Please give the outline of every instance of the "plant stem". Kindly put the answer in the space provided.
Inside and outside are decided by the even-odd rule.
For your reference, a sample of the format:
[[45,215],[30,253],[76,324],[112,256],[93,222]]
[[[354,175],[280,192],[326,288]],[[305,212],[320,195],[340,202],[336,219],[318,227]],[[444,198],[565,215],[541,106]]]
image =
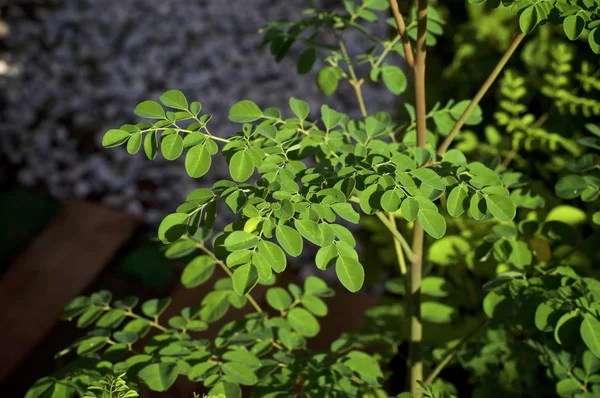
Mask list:
[[414,62],[413,53],[410,41],[406,31],[406,27],[401,13],[399,9],[397,0],[388,0],[397,26],[398,32],[401,38],[403,45],[406,60],[408,64],[412,69]]
[[[394,240],[394,246],[399,266],[401,276],[404,276],[407,272],[407,268],[406,263],[402,249],[400,241],[396,238]],[[397,227],[394,214],[390,212],[388,216],[390,225],[397,231]]]
[[350,78],[349,83],[353,86],[359,105],[362,117],[366,118],[368,113],[367,112],[364,101],[361,89],[364,79],[358,79],[355,73],[352,63],[345,46],[342,40],[338,41],[342,55],[347,65],[350,74]]
[[474,329],[465,336],[452,348],[445,354],[443,358],[440,362],[426,379],[425,382],[427,384],[431,384],[436,378],[443,369],[458,353],[463,346],[475,335],[477,331],[487,323],[487,318],[479,323]]
[[439,147],[437,152],[439,156],[444,155],[457,134],[460,130],[472,112],[495,81],[504,67],[515,51],[525,36],[525,33],[520,32],[516,35],[508,49],[498,63],[482,86],[473,98],[470,103],[445,140]]
[[[418,220],[414,224],[412,248],[413,256],[410,272],[408,295],[409,300],[410,334],[408,363],[409,369],[409,391],[416,396],[421,396],[418,382],[423,380],[423,367],[421,355],[422,330],[421,313],[421,287],[424,238],[424,231]],[[426,103],[425,82],[426,56],[427,14],[428,0],[418,0],[417,21],[418,36],[416,43],[416,54],[414,66],[416,113],[417,146],[424,148],[426,144]]]
[[[381,213],[377,211],[376,215],[379,219],[390,232],[394,238],[394,242],[398,244],[403,248],[406,255],[411,261],[414,257],[414,254],[405,238],[401,235],[396,226],[394,215],[390,213],[389,218],[387,218]],[[404,266],[405,272],[402,273],[404,274],[406,273],[406,266]],[[400,264],[401,268],[403,266]]]
[[[196,246],[201,250],[212,258],[223,270],[231,279],[233,277],[233,273],[231,271],[223,261],[219,260],[214,254],[213,252],[208,249],[205,245],[201,243],[197,243]],[[264,312],[260,306],[249,293],[245,296],[257,312]]]

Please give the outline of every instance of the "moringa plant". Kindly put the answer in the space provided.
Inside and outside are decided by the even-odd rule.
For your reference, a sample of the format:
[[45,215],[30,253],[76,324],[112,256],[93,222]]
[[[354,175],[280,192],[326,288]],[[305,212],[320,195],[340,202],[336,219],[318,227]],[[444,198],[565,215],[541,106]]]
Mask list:
[[[332,95],[342,83],[351,85],[361,117],[355,120],[325,104],[313,111],[305,101],[292,97],[284,107],[261,107],[248,99],[235,103],[229,111],[229,120],[239,125],[238,133],[224,139],[209,132],[211,116],[177,89],[165,92],[158,101],[142,101],[133,112],[146,121],[107,131],[101,143],[108,148],[124,145],[131,155],[142,150],[149,159],[175,160],[185,153],[185,170],[194,179],[210,173],[213,156],[224,156],[231,178],[195,190],[159,225],[158,234],[169,258],[191,258],[180,277],[184,287],[194,288],[221,274],[203,301],[166,320],[162,316],[171,299],[157,298],[139,304],[135,296],[114,300],[107,290],[76,298],[65,308],[64,317],[91,331],[60,354],[75,350],[78,358],[54,376],[42,378],[29,390],[27,397],[65,397],[84,393],[89,385],[121,373],[133,389],[140,383],[155,391],[166,391],[182,376],[228,398],[241,397],[243,385],[253,397],[449,397],[461,392],[477,397],[549,396],[588,398],[600,396],[600,283],[597,278],[600,258],[600,127],[586,119],[600,115],[598,57],[575,58],[576,44],[586,41],[587,54],[600,54],[600,0],[474,0],[474,30],[485,33],[480,20],[503,12],[503,29],[512,29],[504,54],[472,99],[452,98],[431,105],[425,94],[436,90],[435,77],[426,88],[426,56],[437,44],[453,11],[440,4],[419,0],[415,6],[394,0],[364,0],[360,3],[345,0],[340,10],[328,11],[311,4],[298,20],[271,22],[262,29],[264,44],[279,62],[293,46],[303,47],[296,67],[301,75],[319,65],[315,80],[323,95]],[[307,349],[307,340],[320,333],[319,318],[329,316],[326,300],[334,292],[322,279],[310,275],[302,285],[276,286],[277,275],[285,270],[289,257],[298,257],[309,246],[317,248],[314,262],[319,271],[333,267],[340,283],[351,292],[361,291],[370,272],[386,263],[388,295],[366,314],[367,324],[360,331],[342,334],[325,353]],[[402,107],[395,115],[375,110],[363,99],[362,86],[371,83],[402,97]],[[253,312],[222,327],[213,342],[201,335],[232,308],[249,306]],[[345,47],[345,35],[351,31],[364,36],[372,45],[365,51]],[[361,257],[357,248],[356,227],[358,223],[375,255]],[[375,37],[369,25],[383,17],[394,32],[388,37]],[[492,86],[496,88],[495,108],[490,112],[479,105]],[[463,46],[447,71],[451,74],[470,56]],[[224,210],[236,219],[218,232],[214,223]],[[253,296],[257,285],[266,285],[266,309]],[[524,69],[513,57],[525,40]],[[466,378],[443,373],[450,367],[461,370]],[[400,357],[407,372],[388,366]],[[567,133],[557,128],[561,120],[569,120]],[[556,38],[553,46],[545,46],[549,34]]]

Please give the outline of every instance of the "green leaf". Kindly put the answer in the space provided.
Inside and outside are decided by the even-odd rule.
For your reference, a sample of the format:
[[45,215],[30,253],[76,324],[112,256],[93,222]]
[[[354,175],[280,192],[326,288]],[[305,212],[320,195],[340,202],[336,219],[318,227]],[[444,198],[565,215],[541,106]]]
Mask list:
[[165,115],[164,111],[162,107],[158,102],[154,101],[145,101],[135,106],[134,113],[138,116],[143,118],[152,119],[165,119]]
[[338,256],[338,252],[337,248],[335,244],[330,244],[319,249],[316,255],[315,260],[316,265],[319,269],[323,270],[327,269]]
[[429,168],[419,168],[411,171],[410,174],[424,183],[430,186],[435,189],[444,191],[445,185],[443,180],[436,172]]
[[597,27],[591,31],[588,35],[588,42],[590,46],[590,47],[595,54],[600,54],[600,27]]
[[435,210],[423,209],[418,210],[418,219],[425,232],[426,232],[431,236],[437,239],[441,238],[445,234],[446,230],[446,223],[444,217]]
[[[214,386],[208,393],[212,395],[217,395],[215,398],[241,398],[242,396],[241,388],[236,384],[225,381],[221,381]],[[224,397],[219,397],[218,394],[222,394]]]
[[557,322],[554,331],[554,337],[557,343],[567,347],[575,345],[573,343],[578,340],[577,338],[577,334],[580,328],[581,320],[580,316],[579,311],[573,310],[561,316]]
[[321,105],[321,116],[324,124],[327,130],[329,130],[337,126],[342,119],[342,115],[338,112],[326,105]]
[[110,148],[122,145],[124,143],[131,137],[130,133],[126,131],[117,129],[111,129],[106,132],[103,137],[102,144],[103,147]]
[[323,317],[327,315],[328,311],[327,306],[323,300],[313,295],[305,294],[302,298],[302,305],[309,311],[313,314],[317,316]]
[[161,151],[165,159],[170,160],[174,160],[178,158],[182,154],[183,150],[183,139],[177,134],[170,134],[163,138],[161,144]]
[[308,294],[323,297],[328,296],[332,296],[333,292],[321,278],[311,275],[305,279],[304,284],[304,290],[306,294]]
[[360,221],[360,215],[354,208],[350,203],[336,203],[331,205],[331,209],[338,215],[345,220],[350,222],[356,224]]
[[253,354],[245,350],[241,349],[236,349],[234,350],[228,351],[223,355],[223,359],[227,361],[235,362],[243,364],[251,368],[257,368],[261,366],[261,360]]
[[202,108],[202,104],[199,102],[195,101],[191,103],[190,108],[191,113],[196,116],[198,115]]
[[294,257],[299,256],[302,252],[303,246],[303,242],[302,237],[299,232],[292,228],[286,225],[280,225],[276,227],[276,238],[280,246],[290,255]]
[[521,31],[525,33],[529,33],[537,26],[538,22],[538,16],[537,11],[535,6],[532,5],[524,9],[523,9],[519,17],[519,23]]
[[258,237],[250,233],[242,231],[235,231],[228,235],[224,242],[225,247],[228,251],[232,252],[234,251],[253,248],[257,245],[259,241]]
[[468,192],[466,188],[462,185],[458,185],[452,189],[448,197],[447,204],[447,210],[449,215],[453,217],[457,217],[464,213],[465,207],[465,202],[468,196]]
[[201,320],[209,323],[214,322],[223,317],[229,308],[230,302],[229,300],[230,292],[225,290],[215,290],[206,295],[202,302],[202,309],[200,313]]
[[[463,100],[454,105],[451,110],[451,114],[454,119],[458,120],[464,113],[472,101],[468,100]],[[478,104],[469,116],[465,122],[466,125],[476,125],[480,123],[483,119],[483,114],[482,110]]]
[[323,94],[327,96],[333,94],[336,90],[338,86],[339,80],[339,74],[335,67],[330,66],[326,66],[319,71],[317,75],[317,85],[319,89]]
[[105,346],[107,342],[107,338],[104,336],[96,336],[85,339],[78,344],[77,351],[77,355],[84,355],[92,353],[98,351]]
[[229,162],[229,168],[230,174],[234,181],[239,182],[244,182],[253,175],[254,169],[254,163],[250,154],[246,150],[242,150],[235,153],[231,158]]
[[297,65],[297,73],[301,75],[306,74],[310,72],[316,60],[316,48],[309,48],[302,53],[299,58]]
[[234,382],[244,385],[253,385],[257,383],[258,379],[255,373],[250,368],[243,364],[235,362],[227,362],[220,367],[226,375]]
[[247,294],[258,282],[258,273],[257,269],[254,265],[250,264],[245,264],[235,269],[232,277],[233,287],[236,293],[243,296]]
[[210,154],[204,145],[198,145],[191,148],[187,153],[185,161],[185,167],[187,172],[190,177],[194,178],[198,178],[204,175],[209,171],[211,164],[212,160]]
[[90,299],[85,296],[78,296],[69,302],[65,307],[62,316],[61,314],[61,319],[69,320],[78,315],[84,312],[91,304]]
[[595,212],[592,217],[592,220],[594,224],[600,225],[600,212]]
[[151,132],[147,133],[144,139],[144,152],[148,158],[148,159],[152,160],[155,159],[158,153],[158,142],[157,137],[155,132]]
[[413,198],[406,198],[402,203],[400,209],[403,217],[408,221],[412,221],[416,220],[418,215],[419,209],[419,203]]
[[400,68],[386,63],[381,67],[382,74],[382,78],[385,85],[392,93],[398,95],[405,91],[407,86],[407,81],[406,77],[404,73]]
[[387,127],[384,123],[382,123],[373,116],[366,117],[365,125],[366,133],[369,138],[376,138],[382,135],[385,131]]
[[284,271],[287,264],[287,260],[285,254],[281,248],[275,244],[271,242],[267,241],[261,241],[258,245],[258,253],[260,253],[268,264],[274,271],[279,273]]
[[572,397],[575,393],[581,392],[581,388],[579,384],[574,380],[569,378],[570,379],[564,379],[559,381],[556,385],[556,390],[557,394],[561,397]]
[[96,326],[101,328],[108,329],[114,329],[122,323],[125,318],[125,311],[122,309],[112,309],[106,313],[96,322]]
[[562,199],[573,199],[580,195],[587,187],[585,180],[582,176],[578,175],[568,175],[561,178],[558,182],[555,187],[555,191],[557,196]]
[[[347,354],[348,360],[344,361],[344,365],[354,372],[358,374],[361,380],[363,380],[370,385],[380,385],[380,381],[384,376],[380,368],[378,361],[373,357],[361,351],[352,351]],[[365,397],[379,397],[379,395],[365,395]]]
[[187,288],[194,288],[206,282],[213,274],[216,267],[215,260],[208,256],[198,256],[188,263],[181,275],[181,283]]
[[160,101],[166,106],[176,109],[183,110],[187,110],[188,106],[187,100],[185,96],[181,91],[177,90],[169,90],[160,97]]
[[229,113],[229,120],[236,123],[246,123],[255,121],[259,119],[263,116],[263,113],[259,107],[253,102],[249,100],[243,100],[231,106]]
[[219,365],[214,363],[204,362],[206,363],[200,363],[193,366],[188,373],[188,377],[190,381],[196,382],[201,381],[205,379],[213,374],[215,374],[218,370]]
[[476,220],[481,220],[485,217],[487,209],[485,207],[486,202],[483,199],[485,198],[478,192],[471,197],[469,208],[469,214]]
[[437,264],[444,266],[449,266],[456,263],[458,261],[465,261],[466,258],[469,252],[473,250],[469,242],[460,236],[454,235],[449,235],[431,243],[429,248],[428,255],[429,260]]
[[340,256],[336,261],[335,269],[337,277],[345,288],[352,292],[357,292],[363,286],[365,274],[363,267],[356,259],[345,256]]
[[280,287],[275,287],[273,288],[269,288],[266,294],[266,299],[268,304],[273,308],[280,311],[286,309],[292,305],[292,298],[288,292],[284,289]]
[[512,251],[508,260],[512,263],[518,268],[523,268],[531,264],[533,258],[532,253],[529,249],[528,245],[522,241],[512,241]]
[[166,216],[163,220],[159,226],[158,231],[158,236],[160,240],[164,243],[169,243],[173,242],[177,240],[186,232],[187,228],[188,214],[184,213],[174,213]]
[[132,155],[137,153],[141,147],[142,143],[142,133],[138,132],[131,135],[130,138],[127,143],[127,152]]
[[600,370],[600,359],[598,358],[589,351],[586,350],[583,354],[582,360],[582,364],[587,376],[588,375],[592,375]]
[[422,293],[430,296],[444,298],[442,297],[446,297],[450,294],[451,288],[449,283],[446,279],[442,277],[433,276],[429,276],[422,279]]
[[509,196],[499,195],[488,195],[485,199],[487,207],[493,216],[499,220],[503,222],[508,222],[513,220],[516,214],[516,208]]
[[549,320],[552,314],[554,313],[555,309],[550,305],[546,302],[542,302],[536,307],[534,322],[537,328],[541,331],[547,332],[552,330],[553,326],[549,324]]
[[295,115],[301,120],[305,120],[308,117],[310,110],[308,103],[305,101],[291,97],[289,100],[289,104],[290,108]]
[[320,329],[320,326],[318,321],[311,313],[304,309],[300,308],[292,308],[287,315],[287,319],[291,327],[304,337],[313,337],[317,335]]
[[385,192],[382,196],[380,201],[382,209],[386,211],[391,213],[395,212],[400,208],[401,202],[401,197],[399,193],[396,189],[392,189],[394,190],[389,190]]
[[162,392],[167,391],[175,381],[178,375],[178,367],[177,363],[171,362],[164,362],[147,365],[138,372],[138,377],[152,390]]
[[600,321],[594,317],[586,314],[581,324],[580,329],[581,336],[585,344],[588,348],[596,357],[600,358]]
[[451,322],[456,313],[455,309],[445,304],[440,303],[436,302],[423,302],[421,305],[421,311],[424,322],[425,321],[433,323],[447,323]]
[[148,300],[142,304],[142,312],[147,316],[151,318],[159,317],[167,308],[171,302],[171,298],[169,297],[159,299],[152,299]]
[[583,31],[585,27],[585,19],[578,14],[574,14],[569,16],[564,19],[563,24],[563,28],[566,35],[569,39],[573,41],[579,38]]
[[294,224],[298,232],[306,239],[319,247],[323,241],[323,237],[320,229],[318,224],[314,221],[309,219],[296,219]]

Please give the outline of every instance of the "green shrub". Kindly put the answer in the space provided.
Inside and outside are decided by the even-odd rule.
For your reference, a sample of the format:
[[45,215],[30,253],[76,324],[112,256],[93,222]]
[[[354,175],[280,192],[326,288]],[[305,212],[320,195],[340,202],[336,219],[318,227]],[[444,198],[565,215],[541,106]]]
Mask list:
[[[293,97],[280,108],[260,106],[247,99],[232,105],[228,117],[241,131],[225,139],[209,133],[211,115],[177,89],[165,92],[158,100],[141,102],[133,112],[146,121],[109,130],[102,141],[105,147],[125,146],[132,155],[142,150],[150,160],[161,154],[170,161],[185,154],[185,168],[192,179],[210,173],[213,156],[225,156],[232,178],[192,191],[175,212],[166,216],[157,231],[171,259],[198,252],[180,275],[183,286],[194,289],[220,271],[223,276],[197,306],[187,307],[169,319],[161,317],[171,299],[158,298],[139,304],[135,296],[114,301],[107,290],[72,300],[63,316],[92,331],[61,354],[74,350],[80,358],[52,377],[40,379],[26,397],[64,397],[83,392],[89,385],[113,374],[124,374],[133,389],[139,381],[154,391],[166,391],[180,377],[185,377],[229,398],[241,396],[241,386],[252,386],[252,397],[383,397],[399,394],[384,387],[386,380],[402,378],[385,366],[399,357],[407,364],[407,391],[398,396],[448,397],[461,392],[477,397],[549,396],[588,398],[600,396],[600,283],[597,278],[600,258],[600,127],[589,120],[600,115],[598,56],[600,52],[600,2],[596,0],[492,1],[472,0],[468,20],[459,26],[446,24],[455,11],[449,6],[422,1],[402,14],[395,0],[364,0],[359,4],[346,0],[342,11],[325,11],[311,5],[298,20],[273,22],[263,28],[264,44],[279,62],[293,46],[304,47],[298,61],[298,73],[308,73],[323,59],[315,80],[323,95],[331,95],[344,83],[353,87],[361,117],[356,121],[326,105],[311,111],[307,102]],[[326,301],[334,292],[323,280],[311,275],[302,285],[273,286],[290,258],[299,256],[309,244],[318,248],[314,263],[321,271],[333,266],[340,283],[349,291],[358,292],[373,275],[393,275],[386,283],[388,294],[366,314],[367,323],[360,331],[342,334],[325,353],[307,349],[307,340],[320,333],[319,318],[329,316]],[[361,86],[372,83],[406,99],[396,115],[374,110],[363,99]],[[437,84],[425,85],[425,54],[433,51],[449,27],[457,46],[449,64],[430,57],[439,70]],[[484,68],[493,59],[497,66],[484,69],[487,79],[472,99],[449,98],[427,105],[426,94],[437,98],[448,87],[474,87],[468,72]],[[252,307],[256,311],[224,326],[213,342],[199,335],[233,308]],[[343,35],[352,31],[363,35],[373,43],[367,50],[346,49]],[[373,37],[368,25],[383,17],[395,32],[388,38]],[[212,230],[222,202],[237,219],[220,231]],[[360,224],[370,255],[360,257],[350,224]],[[267,285],[267,310],[252,298],[254,286]],[[491,101],[480,102],[491,86],[496,92]],[[404,63],[395,66],[388,55],[401,55]],[[502,49],[501,59],[482,57]],[[469,376],[452,378],[449,368]],[[137,341],[156,331],[142,347]],[[406,357],[401,344],[409,346]]]

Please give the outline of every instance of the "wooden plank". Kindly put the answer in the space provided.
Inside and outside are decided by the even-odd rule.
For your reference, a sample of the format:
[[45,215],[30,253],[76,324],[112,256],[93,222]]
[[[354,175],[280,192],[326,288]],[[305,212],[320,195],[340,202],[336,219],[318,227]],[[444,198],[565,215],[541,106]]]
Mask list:
[[60,212],[14,262],[0,279],[0,349],[3,359],[0,363],[0,381],[6,379],[15,368],[26,358],[58,321],[63,308],[71,299],[85,291],[114,256],[120,247],[132,237],[140,221],[123,213],[88,203],[79,201],[66,204]]

